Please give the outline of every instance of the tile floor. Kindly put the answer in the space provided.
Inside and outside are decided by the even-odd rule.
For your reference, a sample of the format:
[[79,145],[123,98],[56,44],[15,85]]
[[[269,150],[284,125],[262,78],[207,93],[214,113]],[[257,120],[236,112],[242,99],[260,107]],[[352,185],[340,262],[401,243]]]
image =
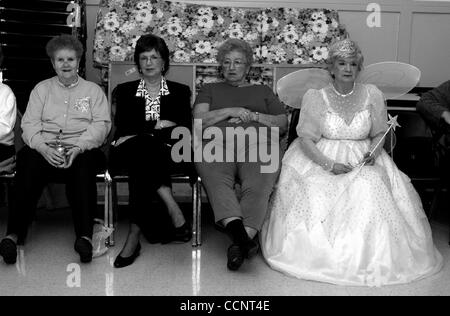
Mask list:
[[[121,249],[127,232],[127,220],[120,220],[116,236],[116,245],[104,256],[94,259],[90,265],[80,265],[78,256],[73,249],[73,231],[70,213],[68,209],[53,211],[38,210],[38,221],[33,224],[26,246],[20,249],[19,259],[16,265],[6,266],[0,258],[0,295],[117,295],[148,295],[207,296],[212,295],[235,296],[347,295],[366,296],[391,295],[450,295],[450,254],[448,224],[432,222],[433,233],[436,245],[444,257],[445,265],[440,273],[429,278],[406,285],[390,286],[378,288],[346,287],[295,279],[270,269],[260,254],[249,262],[247,261],[238,272],[229,272],[226,267],[226,248],[229,243],[227,236],[216,230],[210,218],[203,222],[203,246],[193,249],[189,243],[183,244],[154,245],[143,242],[142,254],[132,266],[122,269],[113,269],[112,262]],[[6,208],[0,208],[0,237],[5,233]]]

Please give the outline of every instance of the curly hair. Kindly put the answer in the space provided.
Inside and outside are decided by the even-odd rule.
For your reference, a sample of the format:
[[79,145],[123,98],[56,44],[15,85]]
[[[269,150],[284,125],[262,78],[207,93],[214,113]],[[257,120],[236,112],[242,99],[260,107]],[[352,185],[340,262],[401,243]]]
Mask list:
[[164,62],[164,67],[162,71],[162,75],[165,75],[169,69],[170,65],[170,53],[168,48],[164,40],[160,37],[153,34],[147,34],[140,37],[137,42],[134,53],[134,61],[137,68],[140,73],[141,70],[139,62],[139,57],[141,53],[148,52],[154,49],[160,55]]
[[233,51],[237,51],[243,53],[246,57],[246,62],[247,66],[249,66],[253,64],[253,51],[250,45],[245,41],[239,39],[233,38],[226,40],[218,49],[217,57],[216,58],[219,64],[222,64],[224,60],[226,54],[227,54]]
[[336,41],[330,45],[329,49],[329,53],[327,63],[330,69],[338,58],[355,58],[358,65],[358,72],[363,68],[364,57],[362,54],[361,50],[355,41],[353,41],[348,38],[345,39]]
[[46,51],[49,58],[53,59],[56,52],[62,49],[67,49],[74,50],[78,59],[80,59],[83,54],[84,50],[82,43],[75,37],[67,34],[65,34],[58,36],[54,37],[47,43],[46,47]]

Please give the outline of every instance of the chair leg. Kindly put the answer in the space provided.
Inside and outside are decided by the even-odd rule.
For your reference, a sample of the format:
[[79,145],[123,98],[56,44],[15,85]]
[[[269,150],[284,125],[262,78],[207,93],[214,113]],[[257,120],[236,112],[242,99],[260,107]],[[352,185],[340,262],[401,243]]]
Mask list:
[[193,208],[193,215],[192,232],[193,236],[192,245],[194,247],[201,246],[201,194],[202,190],[201,183],[201,179],[198,177],[197,181],[193,185],[193,194],[192,198]]
[[196,240],[197,246],[201,246],[202,244],[202,239],[201,220],[201,214],[202,200],[201,202],[202,188],[201,180],[199,177],[196,184],[197,188],[196,208],[198,209],[196,210],[197,216],[197,224],[196,231],[197,229]]
[[198,235],[197,226],[197,211],[198,213],[197,201],[198,189],[197,182],[195,182],[192,187],[192,214],[192,247],[196,247],[198,245],[197,242],[197,233]]
[[115,229],[114,224],[115,226],[115,221],[113,209],[114,209],[113,200],[113,187],[112,178],[107,171],[105,174],[105,205],[104,209],[105,225],[113,230],[111,234],[107,239],[105,244],[109,247],[113,247],[115,243],[114,238]]

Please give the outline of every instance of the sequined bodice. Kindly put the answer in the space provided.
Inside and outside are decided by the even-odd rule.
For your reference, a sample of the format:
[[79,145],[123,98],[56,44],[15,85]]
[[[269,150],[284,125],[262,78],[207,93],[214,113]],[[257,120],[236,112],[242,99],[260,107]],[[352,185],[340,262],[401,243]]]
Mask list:
[[370,111],[368,107],[368,94],[364,86],[356,84],[352,94],[345,96],[338,95],[330,85],[323,89],[323,94],[327,108],[324,116],[323,129],[323,136],[328,139],[349,140],[360,140],[368,138],[371,128],[371,122]]
[[350,124],[349,124],[338,114],[332,111],[327,111],[325,115],[323,127],[323,136],[328,139],[349,140],[362,140],[367,138],[370,132],[371,126],[370,111],[367,109],[359,112],[355,114]]

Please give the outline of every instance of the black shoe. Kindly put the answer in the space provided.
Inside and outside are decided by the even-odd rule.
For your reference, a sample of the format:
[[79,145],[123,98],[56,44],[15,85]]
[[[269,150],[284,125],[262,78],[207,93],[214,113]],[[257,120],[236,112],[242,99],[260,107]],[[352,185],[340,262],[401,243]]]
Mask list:
[[0,255],[3,256],[3,259],[6,264],[15,264],[17,259],[17,247],[16,243],[12,240],[8,238],[4,238],[0,243]]
[[80,255],[80,261],[83,263],[88,263],[92,261],[92,250],[93,248],[91,242],[84,238],[77,238],[77,239],[74,246],[75,251]]
[[190,241],[192,237],[192,232],[191,227],[188,223],[187,220],[183,225],[177,228],[175,228],[174,235],[174,242],[180,242],[184,243]]
[[128,257],[123,257],[119,254],[116,258],[114,262],[114,267],[117,268],[122,268],[130,265],[134,263],[135,259],[140,255],[141,245],[142,244],[138,243],[132,255]]
[[246,243],[244,250],[245,248],[245,257],[249,259],[253,257],[258,253],[259,249],[259,244],[258,240],[257,235],[252,239],[248,239],[250,240]]
[[228,248],[227,255],[227,265],[228,269],[234,271],[238,270],[243,263],[244,261],[244,251],[239,245],[233,244]]

